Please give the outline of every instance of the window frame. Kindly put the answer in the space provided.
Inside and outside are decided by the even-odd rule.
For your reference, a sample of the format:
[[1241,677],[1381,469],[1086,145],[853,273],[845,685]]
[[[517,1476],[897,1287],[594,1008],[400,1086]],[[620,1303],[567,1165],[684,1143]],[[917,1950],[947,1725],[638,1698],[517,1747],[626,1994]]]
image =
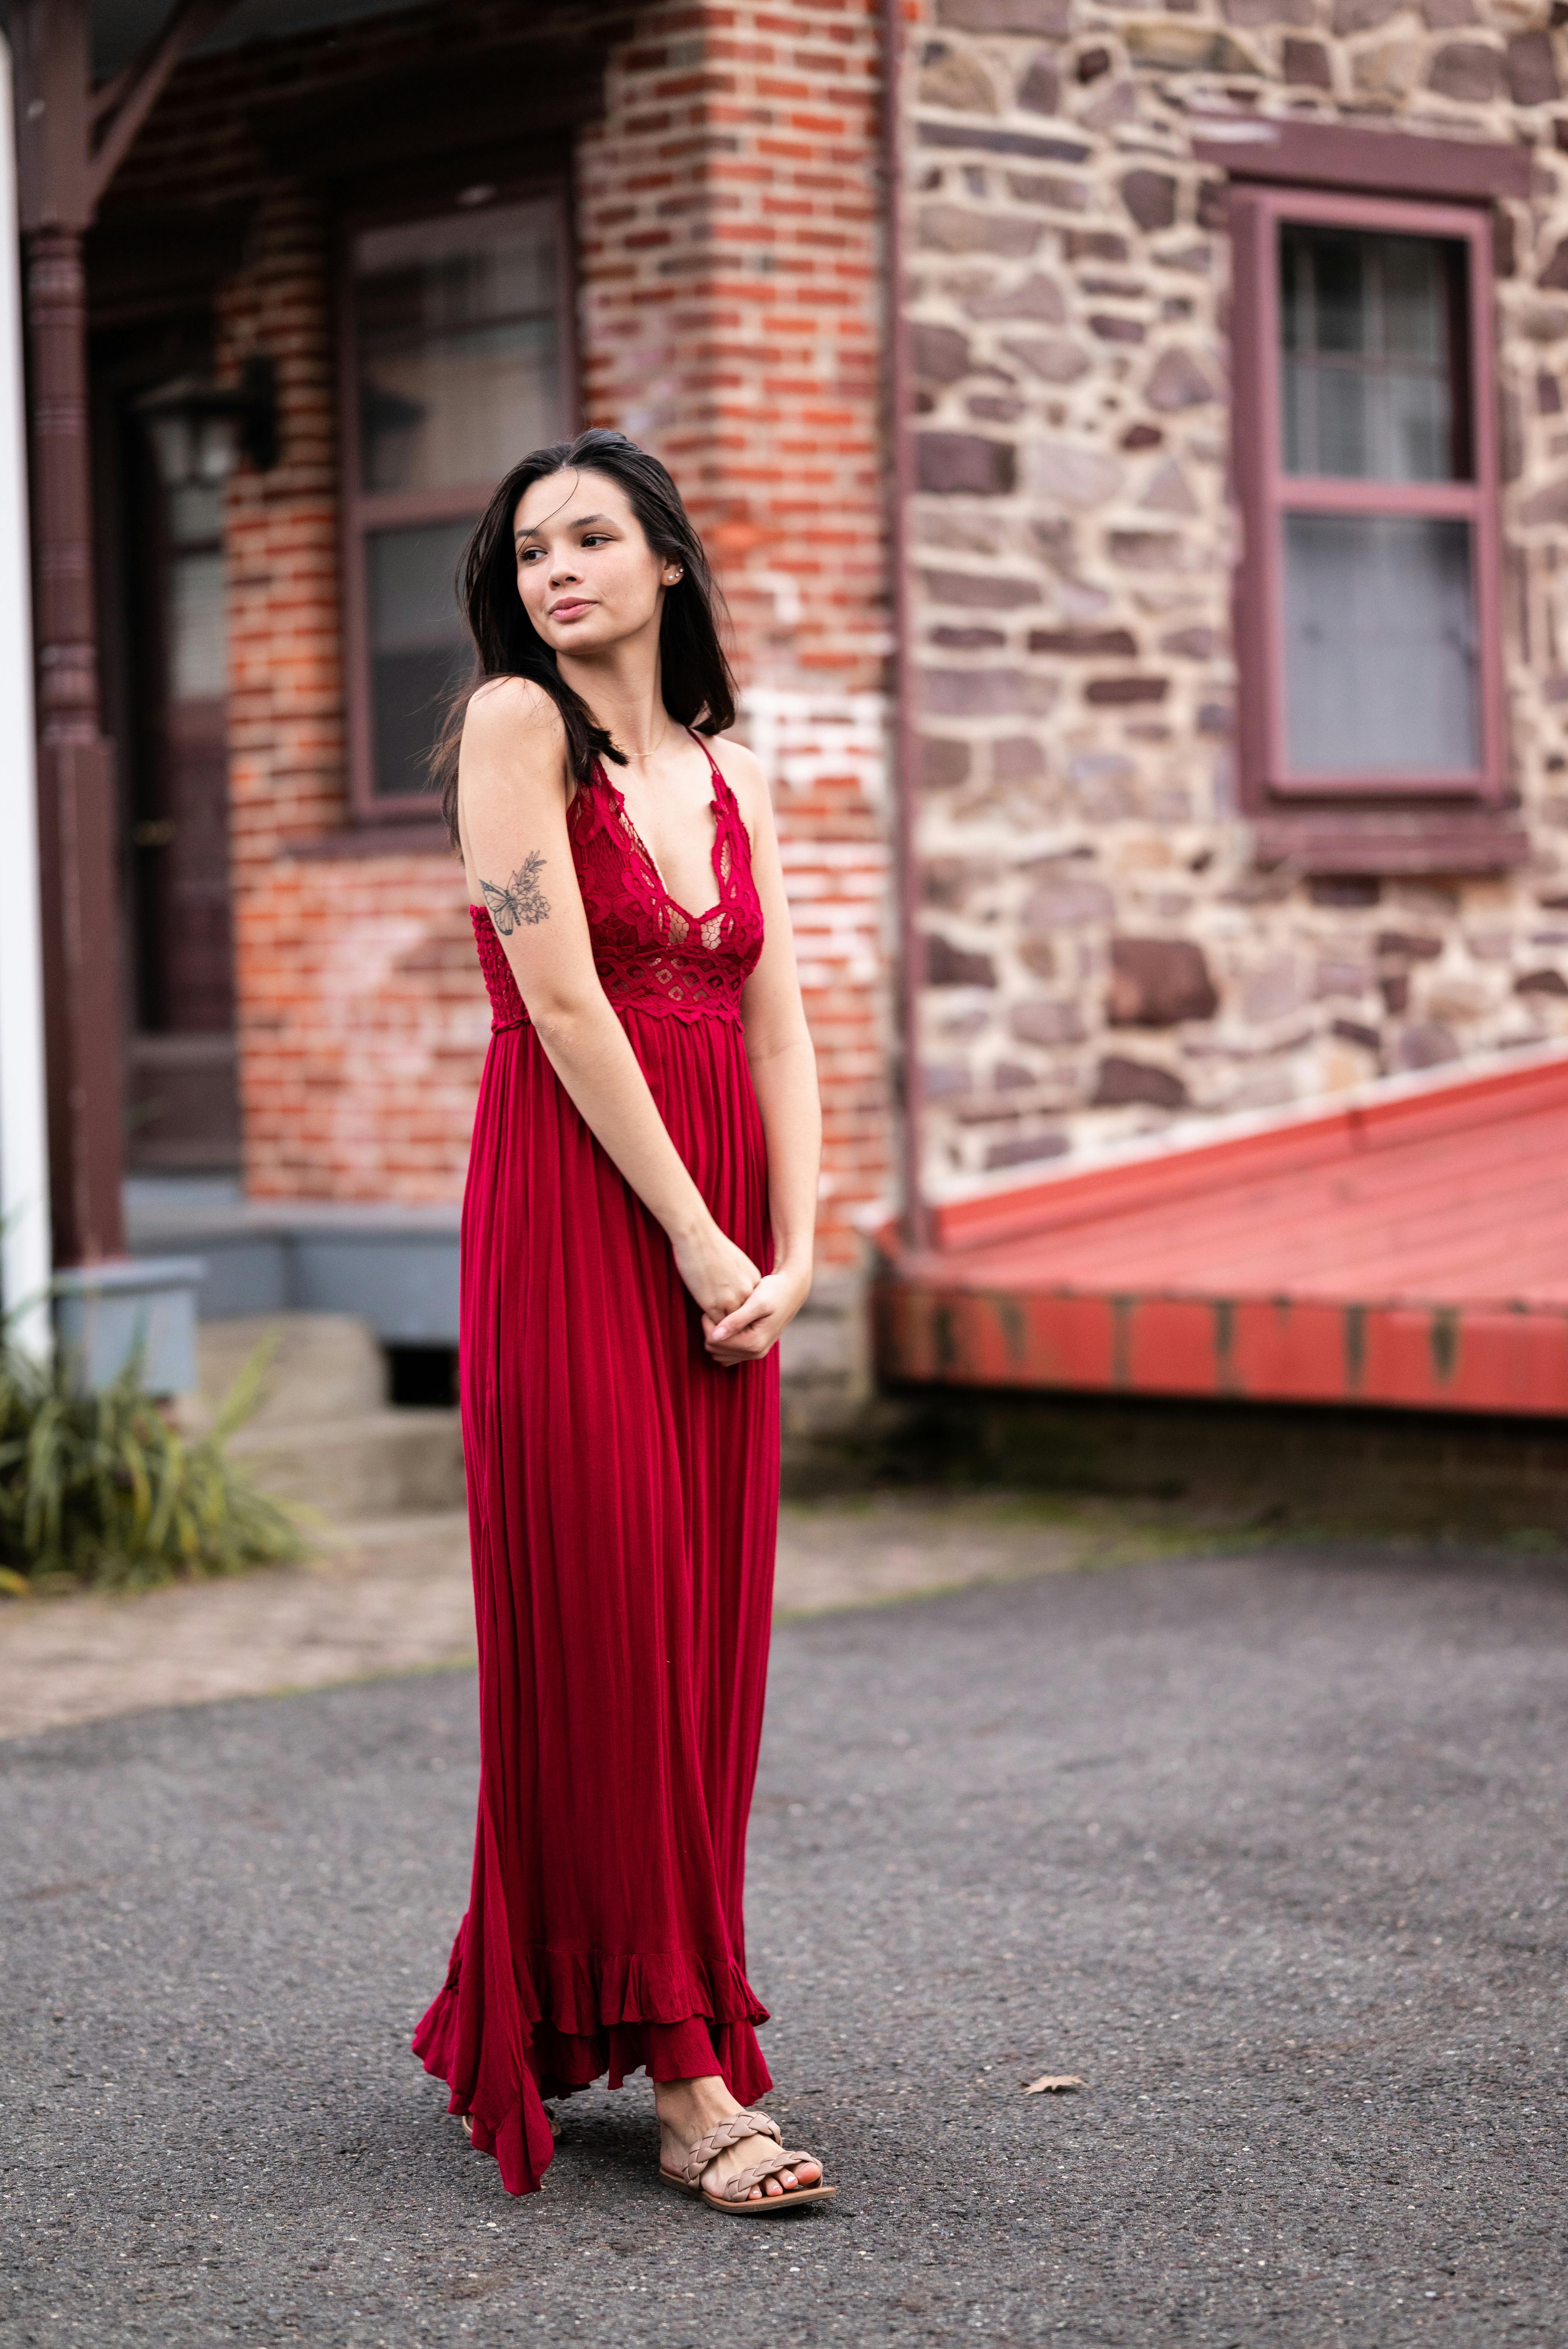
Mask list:
[[[1439,815],[1496,810],[1509,789],[1501,619],[1501,513],[1493,325],[1491,220],[1484,206],[1284,184],[1233,184],[1229,193],[1234,267],[1235,462],[1244,543],[1236,573],[1236,636],[1240,679],[1239,739],[1243,805],[1254,815],[1324,816],[1429,809]],[[1453,517],[1471,523],[1480,762],[1470,774],[1302,775],[1291,772],[1285,752],[1283,523],[1292,512]],[[1467,247],[1466,316],[1472,478],[1467,481],[1398,482],[1285,473],[1282,460],[1279,233],[1284,222],[1453,239]]]
[[459,217],[479,218],[525,202],[547,202],[554,212],[561,259],[557,301],[557,332],[565,436],[577,430],[583,410],[576,331],[577,264],[570,183],[556,173],[499,185],[482,206],[466,205],[454,194],[345,211],[336,222],[336,358],[340,481],[338,527],[343,611],[344,693],[350,818],[356,828],[420,825],[428,833],[438,813],[428,795],[418,792],[397,796],[376,792],[366,542],[375,528],[460,520],[482,512],[496,486],[495,481],[416,492],[366,492],[362,488],[353,256],[356,237],[366,229]]

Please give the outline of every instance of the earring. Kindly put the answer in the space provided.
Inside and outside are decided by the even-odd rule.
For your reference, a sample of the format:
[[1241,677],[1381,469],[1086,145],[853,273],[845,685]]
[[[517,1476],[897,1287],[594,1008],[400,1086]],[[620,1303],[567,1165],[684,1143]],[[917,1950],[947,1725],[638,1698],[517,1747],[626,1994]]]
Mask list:
[[684,575],[683,568],[676,567],[670,573],[666,581],[669,585],[677,584]]

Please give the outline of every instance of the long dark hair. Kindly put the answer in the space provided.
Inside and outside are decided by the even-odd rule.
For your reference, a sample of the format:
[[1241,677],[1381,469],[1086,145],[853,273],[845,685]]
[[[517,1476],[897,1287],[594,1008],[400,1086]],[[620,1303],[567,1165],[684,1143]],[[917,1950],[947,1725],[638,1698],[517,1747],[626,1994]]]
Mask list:
[[537,634],[518,595],[512,523],[519,499],[534,482],[557,471],[577,470],[604,475],[621,485],[655,556],[682,566],[683,578],[665,591],[659,640],[663,701],[673,719],[709,735],[722,732],[735,721],[735,683],[718,633],[717,614],[724,608],[702,545],[671,476],[662,462],[620,433],[596,429],[531,452],[503,477],[467,546],[459,575],[459,600],[472,636],[476,658],[472,678],[453,698],[429,762],[453,844],[458,844],[458,761],[464,718],[471,695],[485,680],[500,676],[526,677],[548,692],[563,719],[572,775],[585,783],[601,758],[625,765],[626,758],[560,674],[555,653]]

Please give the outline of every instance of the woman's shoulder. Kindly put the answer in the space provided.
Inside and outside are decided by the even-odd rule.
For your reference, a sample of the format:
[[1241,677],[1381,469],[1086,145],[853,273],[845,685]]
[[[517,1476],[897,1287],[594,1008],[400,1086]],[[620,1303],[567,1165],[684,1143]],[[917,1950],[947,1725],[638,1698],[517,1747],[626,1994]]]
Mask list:
[[469,698],[464,719],[463,737],[489,742],[525,737],[541,750],[564,747],[565,730],[561,713],[552,695],[538,682],[520,676],[509,675],[488,678],[476,688]]

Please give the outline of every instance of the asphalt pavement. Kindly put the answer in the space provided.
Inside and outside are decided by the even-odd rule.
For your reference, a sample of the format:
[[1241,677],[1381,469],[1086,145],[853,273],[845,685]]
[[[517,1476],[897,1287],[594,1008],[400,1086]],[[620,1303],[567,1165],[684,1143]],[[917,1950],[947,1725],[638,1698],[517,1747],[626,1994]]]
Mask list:
[[[544,2194],[512,2202],[407,2050],[464,1902],[475,1794],[474,1682],[457,1671],[106,1721],[0,1743],[0,2344],[733,2344],[957,2342],[1311,2349],[1568,2343],[1563,2089],[1568,1572],[1561,1560],[1287,1549],[1052,1578],[787,1625],[776,1633],[769,1732],[751,1841],[749,1971],[777,2019],[763,2031],[788,2140],[819,2149],[841,2190],[833,2207],[769,2223],[723,2220],[659,2189],[646,2085],[573,2100]],[[1025,2094],[1045,2072],[1082,2075],[1078,2093]]]

